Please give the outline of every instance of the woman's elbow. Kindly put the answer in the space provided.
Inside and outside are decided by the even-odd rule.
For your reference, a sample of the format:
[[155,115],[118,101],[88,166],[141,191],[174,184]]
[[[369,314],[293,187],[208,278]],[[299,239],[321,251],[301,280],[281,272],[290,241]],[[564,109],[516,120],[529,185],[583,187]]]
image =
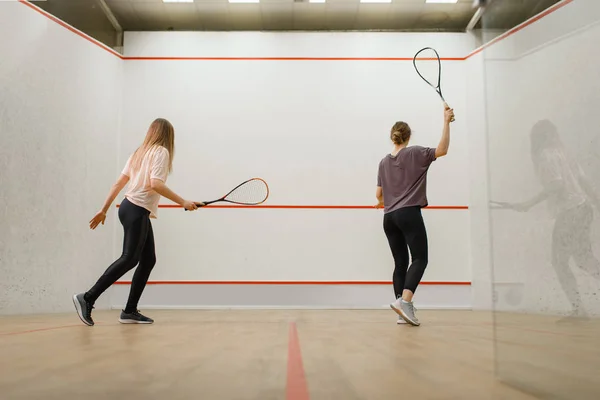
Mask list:
[[435,152],[435,157],[438,158],[445,156],[448,154],[448,149],[443,149],[437,148]]
[[158,188],[158,190],[164,185],[162,181],[157,179],[151,179],[150,184],[151,189],[156,191]]

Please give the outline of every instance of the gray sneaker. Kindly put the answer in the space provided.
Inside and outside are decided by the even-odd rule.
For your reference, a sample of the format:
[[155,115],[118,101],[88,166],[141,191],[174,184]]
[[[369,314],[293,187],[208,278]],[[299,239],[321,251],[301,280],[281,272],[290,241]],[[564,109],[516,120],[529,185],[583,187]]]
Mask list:
[[94,322],[91,316],[92,309],[94,308],[92,303],[86,301],[84,297],[84,293],[80,293],[73,296],[73,302],[76,309],[78,315],[82,322],[89,326],[93,326]]
[[123,324],[153,324],[154,320],[142,314],[137,310],[131,313],[127,313],[123,310],[120,315],[119,322]]
[[394,303],[391,304],[391,308],[399,315],[408,323],[414,326],[419,326],[420,324],[415,314],[416,310],[412,302],[406,302],[401,299],[397,299]]

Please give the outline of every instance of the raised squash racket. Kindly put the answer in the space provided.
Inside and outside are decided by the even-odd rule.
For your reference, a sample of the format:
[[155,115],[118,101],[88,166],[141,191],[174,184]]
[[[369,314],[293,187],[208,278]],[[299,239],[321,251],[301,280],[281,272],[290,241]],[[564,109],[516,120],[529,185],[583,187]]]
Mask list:
[[[260,178],[252,178],[238,185],[224,196],[218,199],[202,202],[207,205],[219,202],[226,202],[243,205],[257,205],[266,201],[269,195],[269,188],[266,182]],[[200,202],[195,204],[199,207],[203,206]]]
[[[436,50],[430,47],[425,47],[416,53],[413,59],[413,65],[418,75],[430,86],[436,91],[446,106],[449,107],[442,93],[441,84],[442,67],[440,57]],[[454,122],[456,118],[452,117],[452,122]],[[437,80],[437,83],[434,87],[434,84]]]

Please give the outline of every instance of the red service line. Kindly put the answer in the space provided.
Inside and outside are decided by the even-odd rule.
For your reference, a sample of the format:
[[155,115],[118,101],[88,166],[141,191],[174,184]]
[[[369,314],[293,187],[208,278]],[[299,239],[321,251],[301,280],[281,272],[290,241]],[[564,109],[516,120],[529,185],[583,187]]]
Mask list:
[[288,351],[287,376],[286,385],[286,400],[308,400],[310,399],[306,377],[303,365],[299,338],[296,323],[291,321],[289,330]]
[[[148,281],[147,285],[391,285],[393,281],[186,281],[168,281]],[[422,285],[449,285],[470,286],[472,282],[460,281],[427,281],[419,283]],[[115,285],[130,285],[132,281],[116,281]]]
[[[242,205],[210,205],[201,208],[232,209],[238,209],[242,208],[249,209],[366,209],[375,210],[375,206],[365,205],[256,205],[252,206]],[[468,206],[429,206],[425,209],[436,210],[468,210]],[[183,207],[175,204],[165,204],[163,205],[159,205],[159,208],[170,209],[180,209]],[[117,204],[117,208],[121,205]]]

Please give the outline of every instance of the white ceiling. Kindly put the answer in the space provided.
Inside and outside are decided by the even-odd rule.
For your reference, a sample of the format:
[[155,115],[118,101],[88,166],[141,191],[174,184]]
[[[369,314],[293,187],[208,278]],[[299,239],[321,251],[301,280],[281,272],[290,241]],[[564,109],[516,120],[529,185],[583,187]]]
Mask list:
[[[112,47],[120,46],[120,37],[106,14],[113,14],[115,23],[125,31],[197,30],[212,31],[317,31],[373,30],[394,31],[441,31],[456,32],[464,31],[476,11],[473,7],[474,0],[459,0],[454,4],[429,4],[424,0],[393,0],[388,4],[366,4],[356,0],[328,0],[324,3],[311,3],[307,0],[262,0],[257,4],[234,4],[224,0],[196,0],[192,3],[165,3],[161,0],[30,0],[57,17]],[[478,27],[491,30],[505,30],[511,28],[560,0],[487,0],[489,4]]]
[[364,4],[357,0],[326,0],[326,3],[311,3],[307,0],[261,0],[259,4],[231,4],[226,0],[197,0],[193,3],[165,3],[161,0],[105,0],[124,30],[216,30],[220,31],[225,30],[344,30],[463,31],[474,13],[473,0],[460,0],[455,4],[426,4],[424,0],[394,0],[389,4]]

